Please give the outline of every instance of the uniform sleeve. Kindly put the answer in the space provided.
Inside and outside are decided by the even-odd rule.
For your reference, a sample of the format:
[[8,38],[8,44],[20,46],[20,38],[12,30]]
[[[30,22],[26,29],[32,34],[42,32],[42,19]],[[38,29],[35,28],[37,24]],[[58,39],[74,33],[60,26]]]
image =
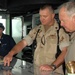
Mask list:
[[69,46],[69,35],[65,32],[63,28],[61,28],[59,32],[59,46],[60,50],[63,50],[63,48]]
[[33,41],[35,38],[37,30],[36,28],[32,28],[34,29],[30,30],[29,34],[24,37],[23,39],[25,39],[27,43],[28,47],[29,46],[33,43]]

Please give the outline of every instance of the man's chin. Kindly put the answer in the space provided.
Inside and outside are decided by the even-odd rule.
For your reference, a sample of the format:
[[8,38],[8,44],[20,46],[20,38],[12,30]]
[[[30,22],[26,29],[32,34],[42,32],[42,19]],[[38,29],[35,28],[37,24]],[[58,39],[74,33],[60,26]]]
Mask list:
[[72,33],[73,31],[66,29],[64,30],[68,33]]
[[71,32],[67,29],[63,27],[64,31],[67,33]]

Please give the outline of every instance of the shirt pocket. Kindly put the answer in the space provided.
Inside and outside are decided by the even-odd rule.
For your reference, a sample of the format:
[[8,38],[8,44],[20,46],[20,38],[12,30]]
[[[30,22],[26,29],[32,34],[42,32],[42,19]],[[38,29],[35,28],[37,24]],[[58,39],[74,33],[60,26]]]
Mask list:
[[57,43],[57,39],[56,35],[50,35],[48,39],[49,39],[52,44],[56,44]]

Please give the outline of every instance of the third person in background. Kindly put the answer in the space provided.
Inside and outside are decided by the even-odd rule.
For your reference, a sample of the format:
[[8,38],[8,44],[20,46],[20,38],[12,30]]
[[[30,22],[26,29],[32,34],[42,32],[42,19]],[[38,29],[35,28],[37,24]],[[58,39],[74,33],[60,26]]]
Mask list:
[[[9,35],[8,35],[3,32],[5,30],[5,26],[4,28],[3,23],[0,23],[0,59],[3,60],[3,59],[10,51],[16,44],[16,43],[13,38]],[[13,67],[15,65],[16,61],[17,60],[13,60],[14,62],[15,63],[12,62],[11,66]]]

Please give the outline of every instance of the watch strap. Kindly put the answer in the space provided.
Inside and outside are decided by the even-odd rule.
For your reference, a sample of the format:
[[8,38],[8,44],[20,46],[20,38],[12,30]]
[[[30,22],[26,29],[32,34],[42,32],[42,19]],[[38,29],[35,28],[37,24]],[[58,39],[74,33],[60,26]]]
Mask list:
[[52,64],[51,66],[53,69],[54,71],[56,69],[56,65]]

